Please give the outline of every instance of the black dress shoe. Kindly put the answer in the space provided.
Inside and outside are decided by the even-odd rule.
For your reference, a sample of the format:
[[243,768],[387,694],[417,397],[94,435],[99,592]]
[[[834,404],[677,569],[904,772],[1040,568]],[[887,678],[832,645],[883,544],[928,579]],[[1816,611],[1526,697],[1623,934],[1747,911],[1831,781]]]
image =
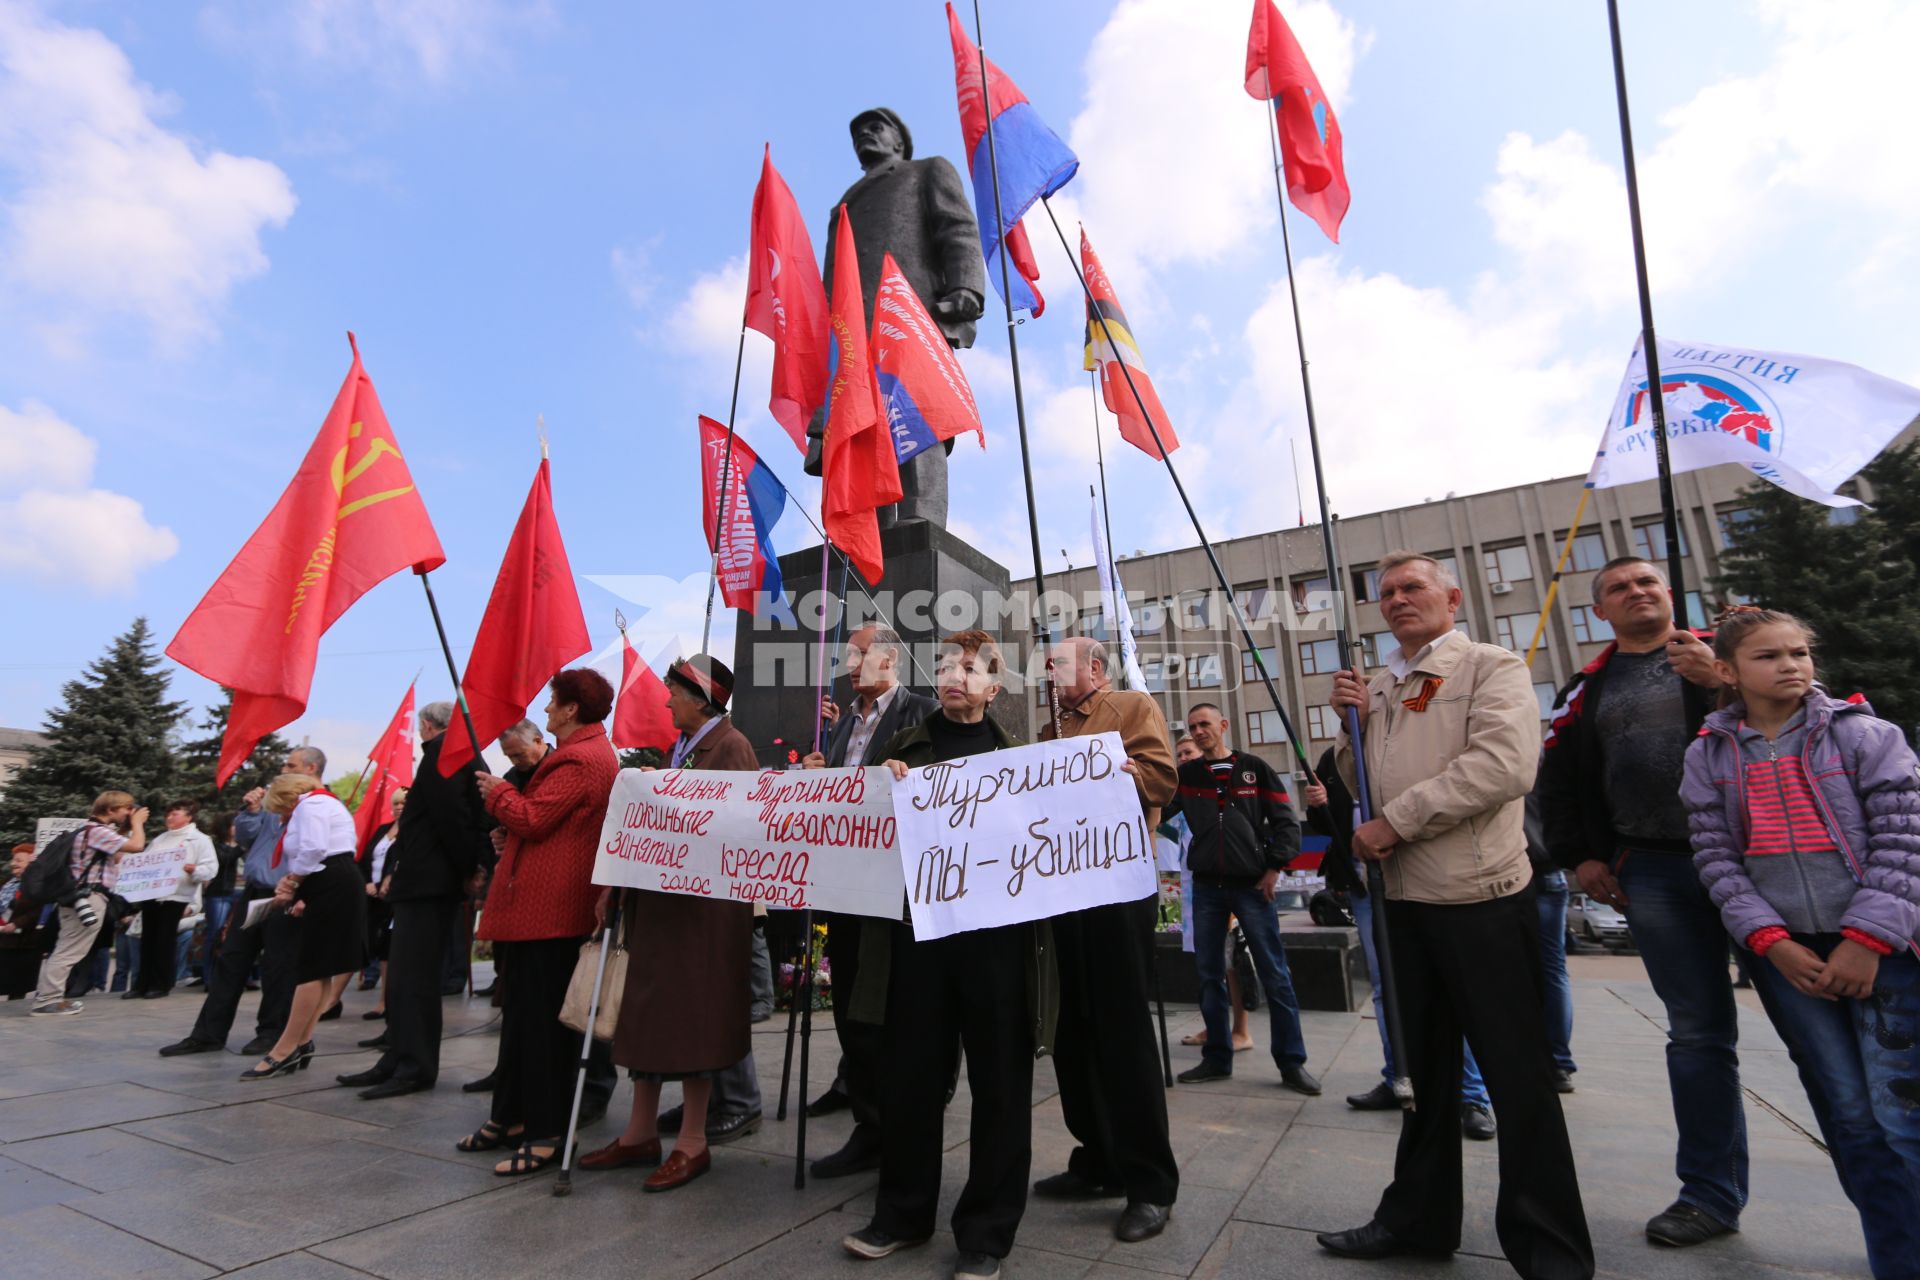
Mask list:
[[1204,1059],[1200,1064],[1180,1073],[1176,1078],[1179,1083],[1186,1084],[1201,1083],[1232,1078],[1232,1072],[1230,1068],[1219,1067]]
[[220,1051],[224,1049],[224,1045],[199,1040],[189,1037],[180,1041],[163,1047],[157,1051],[161,1057],[173,1057]]
[[1348,1095],[1346,1101],[1349,1108],[1365,1111],[1381,1111],[1401,1109],[1401,1101],[1387,1082],[1382,1081],[1363,1094]]
[[269,1034],[263,1034],[257,1035],[242,1048],[241,1052],[243,1056],[264,1055],[277,1044],[280,1032],[276,1031]]
[[1571,1094],[1575,1089],[1572,1073],[1563,1069],[1556,1068],[1553,1072],[1552,1078],[1555,1091],[1561,1094]]
[[393,1078],[392,1073],[376,1066],[363,1071],[337,1075],[336,1079],[340,1085],[353,1088],[362,1088],[387,1082]]
[[1453,1250],[1427,1250],[1414,1248],[1398,1240],[1383,1226],[1376,1221],[1370,1221],[1363,1226],[1345,1232],[1317,1234],[1315,1239],[1323,1248],[1339,1256],[1360,1259],[1379,1259],[1402,1253],[1412,1253],[1438,1257],[1450,1256]]
[[327,1011],[321,1014],[317,1020],[319,1022],[326,1022],[336,1020],[342,1017],[344,1011],[342,1002],[335,1002]]
[[1646,1227],[1647,1238],[1655,1243],[1672,1247],[1690,1247],[1725,1234],[1733,1233],[1737,1228],[1721,1222],[1694,1205],[1683,1201],[1676,1201],[1669,1208],[1650,1220]]
[[848,1109],[851,1104],[849,1097],[836,1084],[807,1106],[807,1114],[809,1118],[818,1118]]
[[170,990],[155,990],[142,993],[141,998],[151,1000],[156,999],[165,998],[170,994]]
[[1470,1140],[1477,1141],[1490,1141],[1496,1137],[1497,1129],[1494,1118],[1487,1108],[1476,1104],[1463,1102],[1460,1107],[1462,1136]]
[[365,1049],[384,1049],[388,1047],[388,1037],[387,1032],[383,1031],[375,1037],[357,1042],[358,1047]]
[[378,1100],[431,1090],[434,1085],[417,1080],[396,1077],[363,1090],[358,1096],[363,1100]]
[[495,1087],[495,1073],[489,1072],[488,1074],[478,1079],[466,1083],[461,1086],[462,1093],[483,1093],[492,1092]]
[[131,1000],[143,998],[143,994],[140,990],[129,988],[120,993],[120,998],[124,1000]]
[[817,1178],[827,1179],[848,1176],[878,1168],[880,1163],[880,1145],[877,1133],[870,1126],[858,1125],[846,1143],[840,1149],[812,1162],[809,1171]]
[[374,1009],[366,1012],[361,1015],[362,1021],[369,1021],[384,1020],[386,1016],[385,1011],[381,1009]]
[[1045,1199],[1068,1200],[1111,1198],[1123,1195],[1125,1190],[1122,1186],[1099,1183],[1073,1170],[1069,1170],[1035,1181],[1033,1191],[1038,1196]]
[[1319,1081],[1302,1066],[1282,1067],[1282,1083],[1284,1087],[1307,1096],[1319,1096],[1322,1092],[1322,1087]]
[[723,1145],[747,1136],[757,1131],[762,1121],[762,1112],[756,1109],[751,1111],[731,1113],[709,1117],[706,1126],[706,1134],[709,1145]]
[[1138,1243],[1161,1233],[1169,1221],[1171,1208],[1140,1201],[1131,1201],[1126,1207],[1115,1226],[1115,1237],[1124,1243]]

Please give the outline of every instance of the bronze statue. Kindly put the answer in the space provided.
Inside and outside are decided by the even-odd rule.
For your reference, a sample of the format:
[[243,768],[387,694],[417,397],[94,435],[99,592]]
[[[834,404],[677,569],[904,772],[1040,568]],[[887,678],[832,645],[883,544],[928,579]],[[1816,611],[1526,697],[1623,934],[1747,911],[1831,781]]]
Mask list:
[[[852,141],[864,174],[843,195],[858,254],[866,323],[870,326],[885,253],[889,252],[953,347],[971,347],[983,308],[986,284],[979,231],[965,184],[954,166],[942,157],[914,160],[910,131],[891,109],[876,108],[861,112],[850,123]],[[881,524],[926,519],[944,526],[947,515],[947,456],[950,440],[943,449],[926,449],[900,468],[904,499]],[[820,475],[824,410],[809,424],[808,474]],[[827,223],[825,275],[830,290],[833,277],[836,210]]]

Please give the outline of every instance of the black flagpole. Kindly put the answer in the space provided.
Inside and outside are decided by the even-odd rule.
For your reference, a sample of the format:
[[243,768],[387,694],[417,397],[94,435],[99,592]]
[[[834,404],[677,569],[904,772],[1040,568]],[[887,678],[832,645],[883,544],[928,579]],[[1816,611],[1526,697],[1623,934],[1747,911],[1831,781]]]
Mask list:
[[[1021,378],[1016,329],[1010,293],[1010,250],[1005,242],[1006,230],[997,167],[997,156],[988,95],[989,77],[982,30],[979,0],[973,2],[984,111],[989,113],[986,132],[999,250],[1002,294],[1006,318],[1015,406],[1034,570],[1034,595],[1033,617],[1034,643],[1041,671],[1045,672],[1047,655],[1052,639],[1051,621],[1043,616],[1046,589]],[[1050,678],[1046,684],[1056,738],[1061,735],[1060,709]]]
[[481,747],[461,685],[461,678],[453,658],[447,636],[430,582],[430,575],[426,571],[417,574],[423,586],[439,641],[453,685],[457,702],[471,743],[474,757],[477,762],[483,759]]
[[[726,528],[727,504],[730,488],[730,469],[736,432],[735,419],[744,353],[744,338],[748,327],[743,323],[739,338],[727,426],[728,433],[719,480],[719,493],[713,530],[713,547],[700,653],[706,654],[708,649],[720,561],[721,534]],[[701,460],[704,475],[704,456]]]
[[1664,535],[1667,546],[1667,565],[1677,629],[1687,627],[1683,570],[1660,371],[1645,250],[1617,0],[1608,0],[1607,8],[1641,324],[1641,344],[1644,355]]

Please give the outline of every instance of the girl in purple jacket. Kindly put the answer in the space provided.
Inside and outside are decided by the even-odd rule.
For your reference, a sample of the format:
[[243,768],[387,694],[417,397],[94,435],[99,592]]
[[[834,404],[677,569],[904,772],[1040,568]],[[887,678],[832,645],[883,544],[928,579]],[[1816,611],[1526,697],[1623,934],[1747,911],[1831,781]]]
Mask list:
[[1920,783],[1914,755],[1896,727],[1873,716],[1863,699],[1836,701],[1814,682],[1810,629],[1789,614],[1745,606],[1721,616],[1715,632],[1716,669],[1727,691],[1687,753],[1681,794],[1689,812],[1695,866],[1734,941],[1768,963],[1747,965],[1769,1017],[1790,1051],[1842,1183],[1861,1216],[1870,1263],[1876,1277],[1911,1276],[1920,1255],[1920,963],[1914,944],[1920,925]]

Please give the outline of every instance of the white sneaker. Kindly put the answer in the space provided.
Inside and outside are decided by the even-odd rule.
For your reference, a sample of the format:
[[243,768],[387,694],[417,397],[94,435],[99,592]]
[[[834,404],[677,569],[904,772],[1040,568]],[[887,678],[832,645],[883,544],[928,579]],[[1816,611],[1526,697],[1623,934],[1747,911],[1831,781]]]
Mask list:
[[30,1013],[34,1015],[69,1016],[80,1013],[84,1007],[83,1002],[76,1000],[64,1000],[34,1007]]

